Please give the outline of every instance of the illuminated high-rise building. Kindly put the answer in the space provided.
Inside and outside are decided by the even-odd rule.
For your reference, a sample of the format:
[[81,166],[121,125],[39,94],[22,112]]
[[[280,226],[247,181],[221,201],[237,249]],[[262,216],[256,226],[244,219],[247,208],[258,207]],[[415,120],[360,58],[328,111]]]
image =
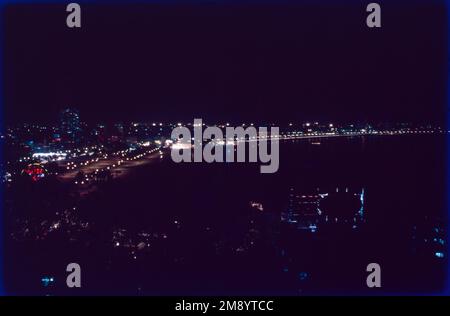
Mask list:
[[365,221],[364,206],[365,192],[363,187],[360,191],[348,188],[342,189],[337,188],[326,193],[319,193],[319,189],[315,192],[304,192],[300,193],[291,188],[289,198],[287,209],[281,213],[281,221],[287,223],[297,226],[297,228],[310,230],[314,233],[319,225],[340,225],[349,226],[355,229],[358,228],[359,224]]
[[73,142],[77,141],[81,135],[81,125],[79,113],[78,111],[72,108],[67,108],[62,110],[60,114],[60,130],[62,138],[66,141]]

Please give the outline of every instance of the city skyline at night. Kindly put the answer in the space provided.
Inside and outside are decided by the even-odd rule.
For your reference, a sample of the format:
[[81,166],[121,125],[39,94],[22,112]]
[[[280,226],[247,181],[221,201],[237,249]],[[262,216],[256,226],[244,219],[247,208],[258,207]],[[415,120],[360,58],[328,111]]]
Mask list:
[[[68,26],[66,3],[8,5],[2,10],[4,75],[0,173],[5,247],[5,290],[13,295],[44,295],[219,296],[413,295],[441,293],[447,289],[448,255],[447,142],[450,130],[446,120],[448,109],[448,16],[442,1],[381,2],[382,24],[372,28],[366,21],[369,12],[365,1],[311,3],[307,1],[250,3],[117,3],[113,5],[81,2],[82,24]],[[372,269],[381,269],[381,280],[371,281]],[[67,278],[81,269],[81,284]]]

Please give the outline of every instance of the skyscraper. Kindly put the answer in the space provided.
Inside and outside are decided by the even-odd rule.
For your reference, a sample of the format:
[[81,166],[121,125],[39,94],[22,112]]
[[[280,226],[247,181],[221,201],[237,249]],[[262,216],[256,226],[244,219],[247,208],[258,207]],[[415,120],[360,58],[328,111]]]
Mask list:
[[81,125],[80,121],[79,112],[72,108],[67,108],[62,110],[60,114],[60,128],[62,139],[69,142],[76,142],[81,135]]

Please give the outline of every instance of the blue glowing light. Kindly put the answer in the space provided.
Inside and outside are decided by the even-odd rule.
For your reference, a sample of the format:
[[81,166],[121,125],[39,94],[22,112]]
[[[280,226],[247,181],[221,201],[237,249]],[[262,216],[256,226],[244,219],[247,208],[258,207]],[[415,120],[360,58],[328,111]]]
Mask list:
[[41,280],[43,286],[46,287],[50,285],[50,284],[54,282],[54,278],[52,277],[43,277]]
[[303,281],[307,279],[308,277],[308,273],[306,272],[300,272],[298,276],[301,281]]

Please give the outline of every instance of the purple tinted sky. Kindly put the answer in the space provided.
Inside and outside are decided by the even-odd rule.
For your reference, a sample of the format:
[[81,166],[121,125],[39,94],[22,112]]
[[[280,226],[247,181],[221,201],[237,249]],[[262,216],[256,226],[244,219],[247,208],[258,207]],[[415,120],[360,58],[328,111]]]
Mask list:
[[365,24],[366,12],[362,0],[344,6],[240,5],[115,5],[82,5],[82,29],[68,29],[65,24],[66,14],[64,5],[14,5],[5,9],[5,118],[7,123],[26,122],[54,122],[60,109],[68,105],[80,109],[82,118],[88,121],[169,120],[191,120],[196,116],[207,120],[254,121],[261,120],[286,121],[314,119],[336,121],[438,121],[445,117],[446,78],[447,72],[446,7],[431,4],[403,6],[383,3],[382,29],[368,29]]

